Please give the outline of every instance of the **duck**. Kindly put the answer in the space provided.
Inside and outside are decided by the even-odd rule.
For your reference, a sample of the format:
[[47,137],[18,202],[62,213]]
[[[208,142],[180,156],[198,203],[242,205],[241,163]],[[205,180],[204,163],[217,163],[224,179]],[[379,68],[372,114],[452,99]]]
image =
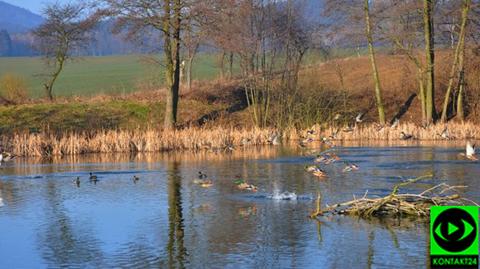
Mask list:
[[441,133],[437,133],[437,135],[441,137],[442,139],[447,140],[451,140],[456,139],[452,136],[450,136],[450,131],[449,133],[448,127],[445,127],[443,131]]
[[328,177],[328,174],[323,170],[317,167],[312,173],[314,176],[321,178],[325,178]]
[[346,172],[356,171],[360,169],[358,165],[351,163],[350,164],[346,164],[348,165],[343,169],[344,174]]
[[135,175],[134,175],[132,179],[133,183],[135,184],[141,179]]
[[5,163],[10,161],[14,159],[15,157],[16,159],[16,156],[10,153],[6,152],[2,152],[1,154],[0,152],[0,166],[1,164],[1,163]]
[[403,140],[410,140],[414,138],[413,135],[409,134],[406,134],[406,133],[402,131],[400,135],[400,139]]
[[94,183],[95,184],[99,181],[98,177],[91,172],[90,171],[90,176],[89,178],[90,182]]
[[329,137],[329,139],[334,140],[336,140],[338,137],[338,133],[340,132],[340,128],[337,128],[337,130],[333,132],[332,133]]
[[465,153],[461,153],[460,156],[467,158],[469,160],[473,161],[477,161],[479,160],[476,154],[475,144],[472,145],[470,141],[468,141],[466,145]]
[[328,159],[324,156],[321,155],[317,156],[314,160],[315,163],[323,163],[327,161]]
[[322,137],[322,143],[323,143],[330,147],[335,147],[335,145],[330,139],[326,137]]
[[357,123],[361,123],[363,122],[363,118],[365,114],[366,113],[361,112],[356,116],[355,121]]
[[307,145],[308,144],[313,142],[314,140],[311,138],[307,138],[303,140],[298,144],[302,147],[306,147]]
[[308,172],[314,172],[317,168],[318,170],[318,167],[314,165],[309,165],[311,166],[306,165],[308,166],[305,166],[305,170]]
[[201,171],[199,171],[198,174],[198,178],[201,179],[206,179],[208,177],[207,174],[206,174]]
[[73,183],[78,187],[80,187],[81,181],[80,182],[80,177],[77,177],[77,178],[73,180]]
[[272,145],[280,145],[280,142],[279,135],[275,133],[271,135],[267,140],[268,143]]
[[236,180],[234,183],[236,184],[238,189],[242,190],[246,190],[254,192],[257,192],[258,188],[255,185],[251,184],[248,183],[243,180]]
[[198,185],[203,188],[208,188],[213,186],[213,182],[212,180],[204,179],[196,179],[192,182],[197,185]]
[[241,144],[243,146],[250,145],[252,141],[251,138],[248,138],[244,137],[243,139],[242,137]]

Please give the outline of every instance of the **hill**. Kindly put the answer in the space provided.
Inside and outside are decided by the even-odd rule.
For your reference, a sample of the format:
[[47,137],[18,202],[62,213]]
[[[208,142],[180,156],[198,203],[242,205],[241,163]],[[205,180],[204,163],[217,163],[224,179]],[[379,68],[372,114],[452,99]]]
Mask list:
[[0,29],[6,29],[10,34],[19,33],[24,33],[36,27],[42,23],[43,19],[40,15],[35,14],[25,9],[0,1]]

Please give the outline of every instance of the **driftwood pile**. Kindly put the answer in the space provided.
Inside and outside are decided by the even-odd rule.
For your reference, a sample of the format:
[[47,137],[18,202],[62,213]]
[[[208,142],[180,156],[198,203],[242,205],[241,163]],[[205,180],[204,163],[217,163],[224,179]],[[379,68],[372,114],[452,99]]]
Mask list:
[[479,205],[472,201],[462,197],[455,191],[466,188],[466,186],[452,186],[442,183],[426,190],[418,194],[400,194],[399,189],[406,186],[428,178],[433,178],[429,175],[406,181],[395,186],[392,191],[388,196],[377,198],[367,198],[368,190],[364,196],[358,199],[354,196],[353,200],[321,208],[321,196],[318,194],[317,203],[317,208],[310,216],[310,218],[315,218],[326,215],[348,215],[357,216],[365,218],[374,217],[410,217],[414,216],[421,217],[426,217],[430,215],[430,206],[441,205]]

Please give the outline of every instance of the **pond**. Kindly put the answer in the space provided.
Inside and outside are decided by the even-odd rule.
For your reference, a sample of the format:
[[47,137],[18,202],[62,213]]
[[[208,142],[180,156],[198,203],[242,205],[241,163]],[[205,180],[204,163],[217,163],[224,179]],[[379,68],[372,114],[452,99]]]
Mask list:
[[[375,219],[368,221],[346,216],[322,217],[319,222],[306,217],[314,208],[317,191],[322,194],[323,202],[329,204],[352,199],[352,195],[361,196],[367,191],[372,196],[388,194],[394,185],[406,179],[433,173],[435,178],[408,187],[405,192],[416,192],[443,182],[453,185],[468,185],[461,195],[480,202],[480,191],[478,187],[479,163],[461,160],[457,157],[462,145],[437,147],[414,145],[392,146],[385,147],[364,145],[340,147],[337,154],[344,160],[358,164],[361,170],[347,173],[342,172],[344,165],[340,163],[324,166],[330,177],[320,181],[304,171],[304,166],[313,161],[301,148],[275,147],[244,150],[240,149],[228,154],[202,153],[188,153],[140,155],[96,155],[49,160],[19,159],[0,167],[0,268],[391,268],[426,268],[429,260],[428,225],[425,221]],[[203,188],[193,182],[199,171],[205,172],[214,183],[210,188]],[[233,182],[242,178],[258,187],[258,192],[240,191]],[[284,192],[295,193],[297,200],[280,200],[276,195]],[[98,176],[99,182],[95,184],[89,182],[90,171]],[[82,180],[79,187],[72,181],[78,177]],[[141,178],[136,183],[131,179],[135,175]]]

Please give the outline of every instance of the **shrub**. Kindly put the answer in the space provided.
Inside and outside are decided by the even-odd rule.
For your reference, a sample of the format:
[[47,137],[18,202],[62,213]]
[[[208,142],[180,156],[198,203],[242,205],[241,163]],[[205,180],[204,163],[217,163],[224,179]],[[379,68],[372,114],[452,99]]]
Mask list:
[[28,92],[26,84],[25,79],[18,75],[14,74],[4,74],[0,79],[0,96],[5,102],[13,104],[18,104],[26,101],[28,97]]

